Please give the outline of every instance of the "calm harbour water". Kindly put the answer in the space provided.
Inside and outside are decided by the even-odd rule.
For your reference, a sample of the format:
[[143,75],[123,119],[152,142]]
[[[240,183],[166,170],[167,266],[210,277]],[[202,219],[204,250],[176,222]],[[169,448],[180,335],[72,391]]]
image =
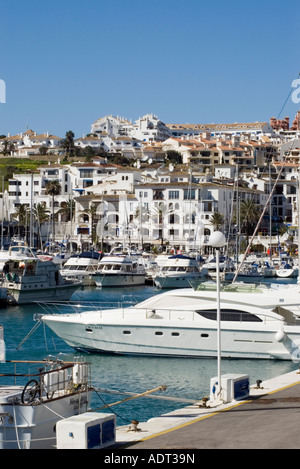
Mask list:
[[[141,393],[165,384],[168,388],[163,392],[155,392],[156,396],[167,397],[175,399],[160,399],[145,397],[132,400],[114,406],[100,412],[114,412],[117,416],[117,425],[128,424],[133,418],[142,422],[151,418],[187,405],[187,403],[176,399],[198,400],[209,394],[210,379],[217,375],[217,359],[194,359],[160,358],[96,355],[83,354],[88,362],[92,362],[92,384],[96,389],[121,391],[121,394],[111,394],[101,391],[95,392],[92,402],[92,408],[97,410],[104,405],[119,401],[127,397],[122,392]],[[41,312],[39,305],[27,305],[25,306],[10,306],[0,310],[0,322],[4,327],[7,360],[40,360],[49,355],[58,356],[65,360],[71,360],[79,354],[42,325],[17,349],[19,345],[36,324],[33,318],[34,313]],[[221,366],[222,374],[229,373],[249,374],[251,385],[258,379],[264,380],[298,369],[298,365],[290,361],[244,360],[223,359]],[[104,289],[93,287],[79,290],[72,296],[72,300],[102,302],[141,301],[153,295],[163,292],[151,286],[128,289]],[[0,378],[0,384],[3,384],[3,378]]]

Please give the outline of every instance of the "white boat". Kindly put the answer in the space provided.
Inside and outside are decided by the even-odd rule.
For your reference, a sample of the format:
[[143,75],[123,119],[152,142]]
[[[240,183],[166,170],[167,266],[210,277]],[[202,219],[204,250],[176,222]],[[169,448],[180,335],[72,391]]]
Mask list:
[[298,267],[290,264],[288,263],[284,263],[277,269],[276,270],[276,276],[279,278],[296,278],[298,275]]
[[[234,271],[235,267],[234,263],[232,259],[226,256],[220,256],[219,263],[219,268],[220,272],[227,271]],[[217,266],[216,263],[216,257],[213,256],[209,258],[206,261],[203,266],[208,271],[209,275],[212,275],[216,273]]]
[[264,281],[265,279],[264,270],[259,270],[259,268],[255,265],[246,265],[242,267],[242,268],[238,273],[235,279],[235,273],[236,272],[225,272],[225,281],[227,282],[231,282],[235,280],[235,282],[254,283],[259,283]]
[[81,282],[74,280],[66,280],[61,276],[59,266],[50,261],[44,261],[33,255],[24,257],[15,257],[12,255],[5,263],[3,269],[1,286],[6,289],[8,294],[13,302],[19,304],[24,304],[39,301],[65,301],[69,300],[74,292],[81,286]]
[[99,262],[97,271],[92,276],[97,287],[118,287],[142,285],[145,284],[146,271],[142,262],[137,259],[132,259],[131,255],[123,254],[118,255],[112,255],[104,256]]
[[[70,314],[46,314],[40,318],[50,329],[73,348],[90,352],[150,356],[179,357],[217,357],[217,296],[215,283],[202,283],[197,290],[189,289],[175,289],[154,296],[132,307],[107,310],[98,309]],[[300,341],[300,286],[296,285],[270,287],[240,284],[236,283],[222,288],[220,295],[222,350],[222,357],[258,359],[283,359],[290,360],[300,355],[299,345]]]
[[187,288],[191,286],[190,282],[195,280],[204,282],[208,280],[208,275],[202,272],[199,262],[194,258],[184,255],[174,255],[170,256],[160,271],[153,275],[154,284],[159,288],[163,289],[178,288]]
[[61,270],[61,274],[65,279],[70,280],[74,279],[81,282],[85,286],[91,286],[95,284],[92,274],[97,271],[98,263],[101,257],[101,254],[97,252],[84,252],[80,254],[75,256],[71,256],[64,265]]
[[[21,361],[5,362],[5,346],[2,326],[0,326],[0,347],[1,377],[2,381],[6,380],[9,384],[0,384],[0,449],[54,449],[56,445],[56,425],[59,420],[83,413],[89,410],[92,390],[90,380],[90,365],[81,361],[65,363],[60,360],[46,360],[39,362]],[[16,373],[15,366],[23,367],[23,371]],[[28,373],[29,365],[35,369]]]
[[268,260],[263,260],[261,269],[263,270],[264,276],[266,278],[272,278],[276,277],[276,269],[274,265],[270,264]]
[[28,245],[22,244],[18,244],[20,245],[14,245],[10,246],[8,250],[0,250],[0,269],[1,271],[5,263],[6,262],[12,260],[17,260],[22,261],[25,259],[29,259],[36,258],[36,256],[32,249],[27,246]]

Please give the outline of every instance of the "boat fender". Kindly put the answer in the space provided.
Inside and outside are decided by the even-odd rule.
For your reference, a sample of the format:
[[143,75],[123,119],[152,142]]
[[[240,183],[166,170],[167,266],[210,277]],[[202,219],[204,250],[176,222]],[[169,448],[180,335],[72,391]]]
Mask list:
[[285,332],[283,330],[276,332],[275,338],[277,342],[283,342],[285,341],[287,337]]
[[217,381],[213,384],[212,389],[212,393],[214,396],[217,390],[218,381]]
[[155,310],[150,310],[152,311],[148,311],[147,314],[147,318],[150,318],[148,319],[155,317],[156,313]]

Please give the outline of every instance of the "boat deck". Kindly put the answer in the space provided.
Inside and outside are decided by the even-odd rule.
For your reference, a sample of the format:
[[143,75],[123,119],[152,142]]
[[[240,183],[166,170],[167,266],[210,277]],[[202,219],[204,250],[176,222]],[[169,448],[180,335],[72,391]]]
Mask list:
[[258,390],[256,386],[251,386],[249,398],[243,401],[236,401],[213,408],[201,408],[198,403],[137,425],[140,431],[129,431],[129,428],[122,427],[117,430],[116,448],[121,449],[134,450],[138,449],[147,450],[152,449],[182,451],[192,452],[199,449],[300,449],[300,425],[299,421],[300,407],[300,375],[297,371],[263,382]]
[[20,396],[24,388],[24,386],[12,386],[2,385],[4,386],[0,386],[0,403],[8,402],[7,399],[9,398],[13,398],[17,396]]

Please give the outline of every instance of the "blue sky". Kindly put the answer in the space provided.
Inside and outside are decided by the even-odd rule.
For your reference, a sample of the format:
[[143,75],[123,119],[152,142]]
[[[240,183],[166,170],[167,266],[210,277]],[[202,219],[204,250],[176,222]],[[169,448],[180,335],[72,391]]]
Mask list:
[[[89,132],[91,123],[100,117],[110,114],[122,116],[134,120],[147,113],[154,113],[165,123],[215,123],[265,121],[273,116],[277,117],[291,89],[291,84],[300,71],[299,48],[299,28],[300,0],[256,0],[252,1],[232,0],[147,0],[0,0],[1,12],[0,45],[0,78],[6,82],[6,104],[0,103],[0,134],[18,133],[30,128],[38,132],[48,131],[62,137],[71,129],[77,137]],[[280,117],[289,116],[292,120],[299,107],[289,99]]]

